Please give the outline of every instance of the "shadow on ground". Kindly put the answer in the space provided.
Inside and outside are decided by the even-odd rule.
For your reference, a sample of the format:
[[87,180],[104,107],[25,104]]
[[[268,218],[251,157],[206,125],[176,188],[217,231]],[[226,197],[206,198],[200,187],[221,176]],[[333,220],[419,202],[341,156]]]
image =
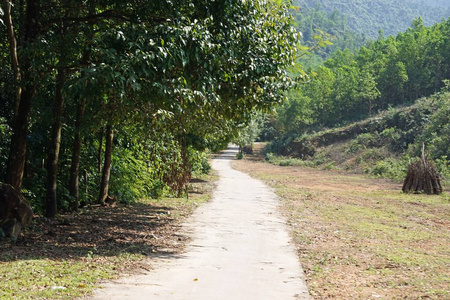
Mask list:
[[175,252],[177,247],[181,247],[184,237],[176,234],[179,225],[177,219],[172,216],[172,209],[168,207],[145,204],[135,204],[124,207],[92,207],[84,210],[78,214],[62,215],[54,220],[48,220],[42,217],[36,217],[32,225],[19,239],[15,245],[4,241],[0,243],[0,262],[16,260],[39,259],[46,258],[54,260],[86,257],[90,255],[111,256],[123,253],[154,255],[169,255]]
[[227,160],[232,160],[236,159],[236,156],[239,150],[239,147],[237,146],[232,146],[227,149],[222,151],[219,153],[215,155],[213,155],[214,159]]

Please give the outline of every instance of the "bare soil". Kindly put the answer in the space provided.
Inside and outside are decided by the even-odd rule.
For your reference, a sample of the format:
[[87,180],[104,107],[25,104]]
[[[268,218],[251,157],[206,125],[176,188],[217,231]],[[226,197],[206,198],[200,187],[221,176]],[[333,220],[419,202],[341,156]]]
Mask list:
[[255,155],[249,155],[243,160],[234,162],[234,168],[261,179],[272,186],[281,199],[281,209],[288,219],[297,248],[297,253],[304,270],[309,291],[313,299],[450,299],[450,196],[445,193],[441,196],[407,195],[401,193],[401,185],[386,180],[369,178],[364,175],[299,167],[282,167],[264,162],[257,150]]

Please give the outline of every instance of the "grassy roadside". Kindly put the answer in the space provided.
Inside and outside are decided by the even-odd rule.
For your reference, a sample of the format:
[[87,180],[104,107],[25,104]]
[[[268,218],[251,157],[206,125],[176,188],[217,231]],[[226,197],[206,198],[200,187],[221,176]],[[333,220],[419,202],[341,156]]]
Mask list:
[[303,266],[311,295],[315,299],[403,299],[444,299],[450,297],[450,197],[448,192],[440,196],[412,195],[405,195],[400,192],[402,186],[385,180],[368,178],[362,175],[347,174],[342,172],[320,170],[298,166],[283,167],[257,161],[249,155],[248,159],[234,163],[235,168],[247,172],[271,185],[280,197],[282,210],[286,216],[291,227],[299,258]]
[[89,294],[101,281],[129,274],[137,273],[151,269],[151,255],[181,252],[186,242],[185,238],[177,233],[181,222],[194,211],[195,207],[209,200],[217,177],[213,175],[205,175],[193,181],[188,199],[165,198],[157,200],[151,199],[143,200],[129,206],[109,207],[95,207],[85,208],[77,214],[60,215],[53,222],[37,216],[33,224],[14,245],[4,241],[0,242],[0,299],[72,299]]

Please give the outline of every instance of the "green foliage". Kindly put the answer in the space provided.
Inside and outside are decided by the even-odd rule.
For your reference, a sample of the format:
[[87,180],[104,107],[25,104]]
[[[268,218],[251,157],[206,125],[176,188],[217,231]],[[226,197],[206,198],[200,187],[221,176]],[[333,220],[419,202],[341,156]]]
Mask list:
[[[6,174],[7,165],[6,165],[8,154],[9,144],[11,133],[10,128],[6,122],[5,118],[0,117],[0,174]],[[0,181],[4,181],[3,175],[0,176]]]
[[263,127],[264,118],[262,114],[258,113],[259,114],[254,114],[248,122],[242,125],[242,127],[238,130],[237,135],[233,140],[233,143],[237,144],[240,148],[242,150],[245,146],[249,145],[253,145],[253,144],[257,139],[260,135]]
[[308,166],[312,165],[307,161],[304,161],[300,159],[296,158],[291,158],[280,156],[278,156],[270,152],[265,154],[265,160],[272,164],[273,164],[286,167],[287,166]]
[[211,166],[208,161],[207,155],[204,151],[200,151],[195,149],[191,147],[188,148],[189,159],[192,171],[193,174],[201,176],[202,175],[209,174],[211,170]]
[[[320,66],[309,70],[311,80],[299,89],[288,94],[289,100],[277,109],[277,119],[274,127],[278,129],[279,135],[302,134],[319,130],[325,127],[337,127],[347,123],[360,120],[382,110],[414,102],[420,97],[427,96],[437,92],[444,87],[446,78],[450,71],[450,62],[448,55],[450,48],[450,19],[430,27],[424,26],[420,18],[413,22],[411,28],[395,37],[386,38],[382,37],[353,52],[347,49],[343,51],[338,50]],[[427,110],[419,110],[417,116],[405,123],[400,113],[397,126],[407,143],[400,144],[394,141],[396,147],[404,150],[419,132],[414,132],[424,120],[419,114]],[[442,142],[436,141],[441,144],[445,143],[445,137]],[[446,114],[442,113],[441,118]]]
[[393,179],[398,181],[402,181],[406,175],[407,170],[408,166],[397,160],[392,158],[389,158],[376,162],[374,166],[370,168],[366,168],[366,172],[377,177],[381,177]]
[[[439,172],[446,181],[450,174],[450,165],[447,157],[448,145],[446,130],[449,123],[449,92],[444,91],[427,98],[420,99],[413,105],[406,107],[391,108],[369,119],[343,127],[300,136],[294,134],[286,135],[271,142],[266,148],[266,158],[274,164],[317,166],[321,168],[341,168],[354,171],[359,170],[374,176],[389,178],[399,182],[404,180],[409,165],[419,157],[423,142],[426,144],[426,155],[435,162]],[[277,156],[275,153],[302,158],[302,163],[292,162],[299,159]]]
[[326,11],[319,5],[311,7],[304,5],[300,0],[300,8],[292,13],[294,14],[297,27],[302,34],[302,38],[303,44],[308,45],[312,48],[314,55],[307,53],[301,58],[301,62],[307,66],[318,66],[322,64],[324,59],[328,58],[331,54],[338,50],[343,50],[347,48],[352,50],[356,49],[364,44],[366,40],[365,34],[359,34],[355,31],[350,29],[348,25],[348,19],[340,10]]
[[[285,92],[302,80],[303,72],[296,64],[300,35],[293,25],[293,18],[289,13],[290,1],[257,0],[253,1],[158,1],[81,1],[74,10],[72,1],[53,1],[51,6],[37,1],[30,1],[14,6],[12,15],[19,44],[19,63],[24,64],[21,85],[29,89],[30,112],[20,112],[30,123],[27,129],[27,159],[23,185],[24,191],[38,212],[44,211],[45,201],[47,155],[56,150],[50,147],[54,123],[53,108],[57,79],[62,70],[67,70],[62,89],[65,111],[61,118],[62,133],[58,166],[58,208],[70,211],[73,198],[69,194],[70,173],[75,136],[80,132],[82,143],[79,171],[79,194],[82,205],[97,202],[105,149],[104,140],[99,133],[108,125],[115,130],[109,192],[121,201],[128,203],[140,198],[179,194],[185,191],[192,173],[208,173],[210,169],[205,151],[222,149],[241,132],[239,136],[242,142],[253,141],[258,134],[261,120],[252,118],[256,111],[268,111],[285,99]],[[0,167],[3,181],[9,153],[15,93],[8,38],[4,26],[0,26]],[[27,37],[26,24],[27,9],[37,14],[41,26],[31,37]],[[18,131],[23,128],[17,126],[12,129]],[[40,7],[33,10],[32,3]]]
[[305,130],[306,127],[312,123],[312,118],[313,112],[311,108],[311,99],[307,97],[302,95],[300,91],[296,90],[293,90],[288,93],[288,101],[285,102],[277,109],[279,126],[283,133],[300,132]]
[[158,198],[163,195],[164,186],[161,187],[152,169],[149,165],[151,160],[147,157],[149,152],[131,148],[119,148],[114,154],[111,173],[111,194],[117,196],[118,200],[125,203],[129,203],[138,199],[150,197]]
[[442,157],[440,158],[435,158],[434,161],[436,167],[440,175],[448,182],[450,182],[450,162],[446,157]]
[[356,153],[362,150],[363,149],[367,149],[368,147],[372,147],[377,145],[379,141],[379,136],[376,134],[368,133],[364,133],[359,135],[349,143],[349,146],[347,151],[350,153]]
[[425,143],[427,150],[431,158],[445,158],[446,160],[450,160],[450,92],[440,94],[437,100],[439,108],[431,115],[421,135],[416,142],[416,149],[421,149],[421,143]]
[[241,160],[245,157],[243,156],[245,156],[243,151],[239,151],[236,155],[236,159]]

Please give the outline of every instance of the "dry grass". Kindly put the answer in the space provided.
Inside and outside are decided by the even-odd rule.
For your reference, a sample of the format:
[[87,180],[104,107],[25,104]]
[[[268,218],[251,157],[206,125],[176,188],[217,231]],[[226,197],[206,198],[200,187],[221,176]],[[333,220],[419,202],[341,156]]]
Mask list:
[[297,252],[304,269],[310,292],[314,299],[405,299],[450,299],[450,196],[446,193],[440,196],[408,195],[401,193],[401,185],[384,180],[377,180],[358,175],[334,171],[326,171],[300,167],[282,167],[260,162],[260,158],[248,156],[245,160],[234,162],[235,167],[265,181],[273,187],[281,199],[283,213],[287,216],[297,247]]

